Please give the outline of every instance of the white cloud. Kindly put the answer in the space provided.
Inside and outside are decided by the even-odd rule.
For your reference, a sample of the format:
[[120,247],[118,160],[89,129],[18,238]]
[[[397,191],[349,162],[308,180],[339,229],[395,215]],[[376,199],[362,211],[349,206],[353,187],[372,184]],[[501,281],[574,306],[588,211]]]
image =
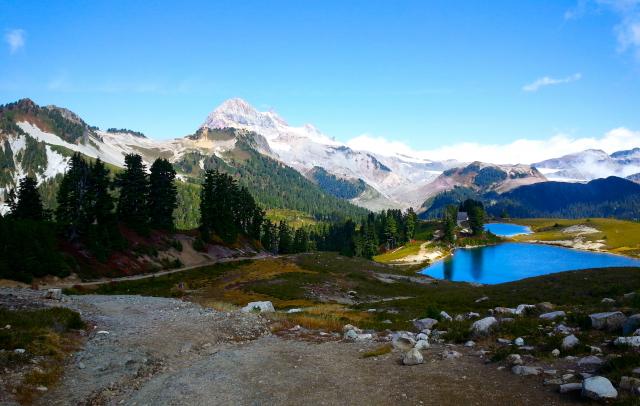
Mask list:
[[564,78],[554,78],[547,76],[538,79],[533,82],[523,86],[522,90],[526,92],[535,92],[543,87],[562,84],[568,83],[580,80],[582,77],[581,73],[576,73],[572,75]]
[[4,37],[5,41],[9,46],[10,53],[15,53],[24,47],[26,42],[26,31],[22,29],[14,29],[6,32]]
[[436,148],[431,150],[415,151],[404,143],[396,141],[389,141],[381,137],[375,137],[365,134],[351,140],[346,144],[354,149],[368,151],[387,156],[399,154],[425,159],[440,161],[453,159],[464,162],[479,161],[507,164],[515,164],[519,163],[528,164],[590,149],[601,149],[608,153],[640,147],[640,131],[633,131],[622,127],[611,130],[599,138],[593,137],[576,138],[565,134],[559,134],[545,140],[520,139],[506,144],[483,144],[472,142],[460,143]]
[[616,36],[619,51],[624,53],[628,51],[634,53],[637,58],[640,59],[640,0],[579,0],[577,6],[565,12],[565,19],[569,20],[578,18],[590,12],[595,13],[605,10],[612,12],[618,17],[619,21],[613,29]]

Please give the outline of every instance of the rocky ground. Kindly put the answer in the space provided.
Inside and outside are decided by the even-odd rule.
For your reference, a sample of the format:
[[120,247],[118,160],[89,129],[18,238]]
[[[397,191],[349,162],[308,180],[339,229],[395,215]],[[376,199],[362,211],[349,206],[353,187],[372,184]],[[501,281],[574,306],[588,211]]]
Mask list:
[[543,385],[543,376],[520,376],[485,361],[485,357],[479,349],[440,344],[435,340],[421,352],[425,362],[415,365],[403,365],[403,353],[397,349],[382,355],[364,358],[362,354],[391,340],[385,333],[350,343],[341,336],[295,328],[271,334],[268,319],[261,315],[236,311],[222,312],[174,299],[133,296],[106,296],[94,295],[65,297],[60,301],[39,299],[43,293],[22,289],[1,289],[0,304],[7,306],[10,302],[42,301],[44,305],[62,305],[79,311],[90,326],[84,348],[70,358],[61,381],[36,400],[38,404],[281,404],[446,404],[549,405],[573,402],[578,398],[558,395],[551,387]]

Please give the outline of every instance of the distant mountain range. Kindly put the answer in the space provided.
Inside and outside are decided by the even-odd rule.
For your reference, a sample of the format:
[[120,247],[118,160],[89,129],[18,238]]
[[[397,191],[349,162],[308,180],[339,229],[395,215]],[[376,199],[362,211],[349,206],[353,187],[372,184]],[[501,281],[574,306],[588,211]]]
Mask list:
[[529,165],[500,165],[482,162],[464,163],[451,160],[438,162],[412,156],[393,154],[383,155],[367,151],[355,150],[322,133],[311,125],[291,126],[274,112],[260,112],[240,98],[227,100],[209,114],[194,134],[165,141],[151,140],[135,130],[109,128],[105,131],[89,125],[73,112],[56,106],[40,107],[27,98],[0,107],[0,197],[25,174],[33,174],[44,187],[63,173],[70,155],[75,151],[93,158],[98,157],[115,167],[122,167],[125,153],[139,153],[148,164],[158,157],[165,157],[175,164],[181,180],[190,183],[205,169],[216,167],[236,175],[242,183],[257,190],[259,201],[267,206],[297,209],[316,214],[329,215],[333,211],[345,210],[353,213],[358,210],[348,203],[373,210],[414,207],[427,211],[432,203],[442,194],[450,197],[457,194],[476,195],[510,196],[521,188],[544,184],[551,180],[583,182],[614,175],[638,182],[640,177],[640,148],[608,154],[597,150],[589,150]]

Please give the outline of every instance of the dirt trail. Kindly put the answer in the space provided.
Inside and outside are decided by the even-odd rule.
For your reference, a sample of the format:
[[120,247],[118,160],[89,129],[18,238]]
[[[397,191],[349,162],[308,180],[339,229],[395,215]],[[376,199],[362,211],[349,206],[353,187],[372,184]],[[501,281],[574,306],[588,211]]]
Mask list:
[[53,282],[46,284],[42,284],[40,288],[69,288],[75,286],[96,286],[113,282],[118,282],[140,280],[187,271],[217,264],[222,263],[237,262],[247,260],[254,260],[268,258],[277,258],[277,256],[261,253],[253,256],[221,258],[210,262],[200,263],[196,265],[189,266],[168,270],[122,277],[112,278],[86,282]]
[[269,333],[265,319],[258,315],[235,312],[219,312],[174,299],[127,296],[109,296],[89,295],[68,297],[62,304],[78,310],[95,326],[83,350],[72,357],[61,383],[36,402],[43,405],[96,404],[159,405],[205,404],[210,405],[297,405],[302,403],[314,405],[386,404],[545,405],[563,404],[568,401],[542,385],[539,378],[522,378],[487,364],[473,351],[457,347],[465,356],[454,360],[442,360],[440,354],[445,347],[436,344],[426,351],[424,364],[411,367],[400,365],[400,353],[394,352],[375,358],[361,359],[362,351],[375,347],[380,343],[348,343],[337,341],[313,342],[274,336]]

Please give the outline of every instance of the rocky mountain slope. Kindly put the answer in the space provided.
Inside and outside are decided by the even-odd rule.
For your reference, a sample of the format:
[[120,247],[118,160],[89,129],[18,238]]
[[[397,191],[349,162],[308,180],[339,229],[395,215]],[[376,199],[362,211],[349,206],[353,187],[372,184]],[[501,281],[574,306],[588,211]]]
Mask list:
[[[258,200],[269,207],[297,209],[318,214],[319,206],[332,206],[319,214],[324,215],[347,208],[348,212],[355,213],[344,200],[372,210],[418,207],[425,201],[440,193],[462,187],[481,193],[492,192],[503,193],[519,186],[542,182],[546,180],[583,181],[614,175],[624,177],[640,172],[640,148],[607,155],[604,151],[590,150],[530,165],[496,165],[478,162],[470,164],[448,161],[438,162],[416,157],[391,153],[387,155],[355,150],[324,134],[311,125],[291,126],[273,111],[260,112],[242,99],[230,99],[223,103],[210,114],[194,134],[170,140],[153,140],[136,131],[92,127],[73,112],[56,106],[40,107],[28,98],[0,107],[0,212],[7,208],[2,204],[6,190],[16,185],[18,179],[28,174],[36,177],[39,183],[53,194],[57,180],[64,171],[69,158],[75,151],[91,158],[99,158],[115,167],[122,167],[126,153],[139,153],[148,165],[160,156],[174,163],[182,180],[199,176],[204,169],[217,168],[236,174],[246,187],[258,187],[261,194]],[[317,200],[315,206],[294,201],[295,195],[304,192],[306,198]],[[296,187],[288,190],[286,183],[291,180]]]
[[640,148],[633,148],[635,149],[615,152],[609,155],[605,151],[592,149],[547,160],[533,164],[537,169],[550,179],[554,180],[563,181],[584,182],[599,178],[604,178],[610,176],[626,177],[636,173],[640,172]]

